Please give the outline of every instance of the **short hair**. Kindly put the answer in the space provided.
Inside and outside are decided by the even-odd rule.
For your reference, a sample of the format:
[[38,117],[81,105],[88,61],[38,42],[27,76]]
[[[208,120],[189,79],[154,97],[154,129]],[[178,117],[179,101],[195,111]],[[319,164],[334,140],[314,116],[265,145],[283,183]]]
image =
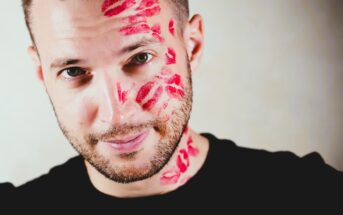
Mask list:
[[[177,24],[178,24],[178,28],[177,28],[181,33],[189,17],[189,4],[188,0],[166,0],[172,7],[175,15]],[[26,26],[27,26],[32,42],[35,43],[34,41],[34,37],[31,28],[31,8],[33,0],[22,0],[22,6],[24,13]]]

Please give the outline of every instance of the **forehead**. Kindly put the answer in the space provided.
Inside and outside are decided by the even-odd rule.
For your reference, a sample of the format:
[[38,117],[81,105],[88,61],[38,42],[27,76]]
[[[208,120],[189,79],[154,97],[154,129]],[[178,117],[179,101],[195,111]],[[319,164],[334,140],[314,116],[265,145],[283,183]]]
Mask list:
[[[138,15],[145,11],[147,22],[154,23],[161,23],[166,22],[171,16],[171,10],[165,0],[77,0],[34,0],[31,10],[32,31],[38,46],[41,43],[49,44],[57,40],[67,42],[75,39],[88,41],[92,39],[103,37],[104,40],[110,33],[112,38],[118,35],[119,30],[130,23],[133,19],[139,19]],[[156,6],[161,9],[156,14]]]

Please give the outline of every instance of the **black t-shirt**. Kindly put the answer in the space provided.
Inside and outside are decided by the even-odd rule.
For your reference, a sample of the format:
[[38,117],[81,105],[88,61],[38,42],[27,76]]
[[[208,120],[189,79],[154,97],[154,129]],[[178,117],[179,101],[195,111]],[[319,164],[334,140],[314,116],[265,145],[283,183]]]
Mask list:
[[270,152],[263,150],[258,150],[239,147],[229,140],[220,140],[210,134],[203,134],[210,142],[209,152],[205,163],[198,173],[185,185],[172,192],[162,195],[129,199],[112,197],[104,194],[95,189],[89,179],[82,157],[78,156],[71,159],[64,164],[51,169],[49,173],[16,188],[7,184],[0,187],[0,197],[6,196],[3,201],[10,211],[22,210],[29,212],[39,212],[43,213],[56,212],[75,212],[88,214],[92,212],[102,214],[110,212],[130,214],[137,211],[146,214],[198,212],[210,211],[217,213],[224,211],[225,215],[232,211],[272,211],[276,208],[281,211],[314,211],[319,207],[328,211],[338,207],[342,200],[343,182],[343,173],[327,165],[317,152],[300,158],[289,152]]

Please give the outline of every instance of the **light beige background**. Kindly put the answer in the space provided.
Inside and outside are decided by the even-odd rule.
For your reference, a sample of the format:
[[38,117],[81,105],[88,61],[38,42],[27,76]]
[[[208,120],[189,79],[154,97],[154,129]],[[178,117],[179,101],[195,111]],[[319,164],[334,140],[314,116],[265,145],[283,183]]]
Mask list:
[[[343,171],[343,84],[343,2],[338,0],[219,0],[211,1],[191,0],[192,11],[204,14],[207,44],[203,63],[200,69],[194,73],[194,84],[195,98],[191,126],[199,132],[212,132],[220,137],[232,139],[241,146],[271,150],[290,150],[300,155],[313,151],[319,151],[327,162],[337,168]],[[26,54],[29,38],[25,28],[19,0],[11,1],[1,4],[0,23],[1,28],[0,41],[1,76],[0,81],[0,182],[10,181],[17,185],[47,172],[52,166],[62,163],[70,157],[76,154],[64,138],[59,130],[47,97],[42,86],[36,79],[33,65]]]

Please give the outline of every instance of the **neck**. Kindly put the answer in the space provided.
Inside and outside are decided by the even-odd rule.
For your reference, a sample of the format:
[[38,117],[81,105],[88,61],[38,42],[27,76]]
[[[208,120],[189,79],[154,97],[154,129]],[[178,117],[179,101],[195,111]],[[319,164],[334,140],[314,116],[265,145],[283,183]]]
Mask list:
[[177,189],[182,186],[183,186],[193,177],[194,177],[203,165],[206,159],[209,146],[207,139],[189,129],[186,129],[177,148],[169,161],[159,173],[148,179],[128,184],[123,184],[115,182],[107,178],[99,172],[90,164],[86,160],[85,162],[91,182],[96,189],[105,194],[121,198],[130,198],[147,196],[158,195],[170,192]]

